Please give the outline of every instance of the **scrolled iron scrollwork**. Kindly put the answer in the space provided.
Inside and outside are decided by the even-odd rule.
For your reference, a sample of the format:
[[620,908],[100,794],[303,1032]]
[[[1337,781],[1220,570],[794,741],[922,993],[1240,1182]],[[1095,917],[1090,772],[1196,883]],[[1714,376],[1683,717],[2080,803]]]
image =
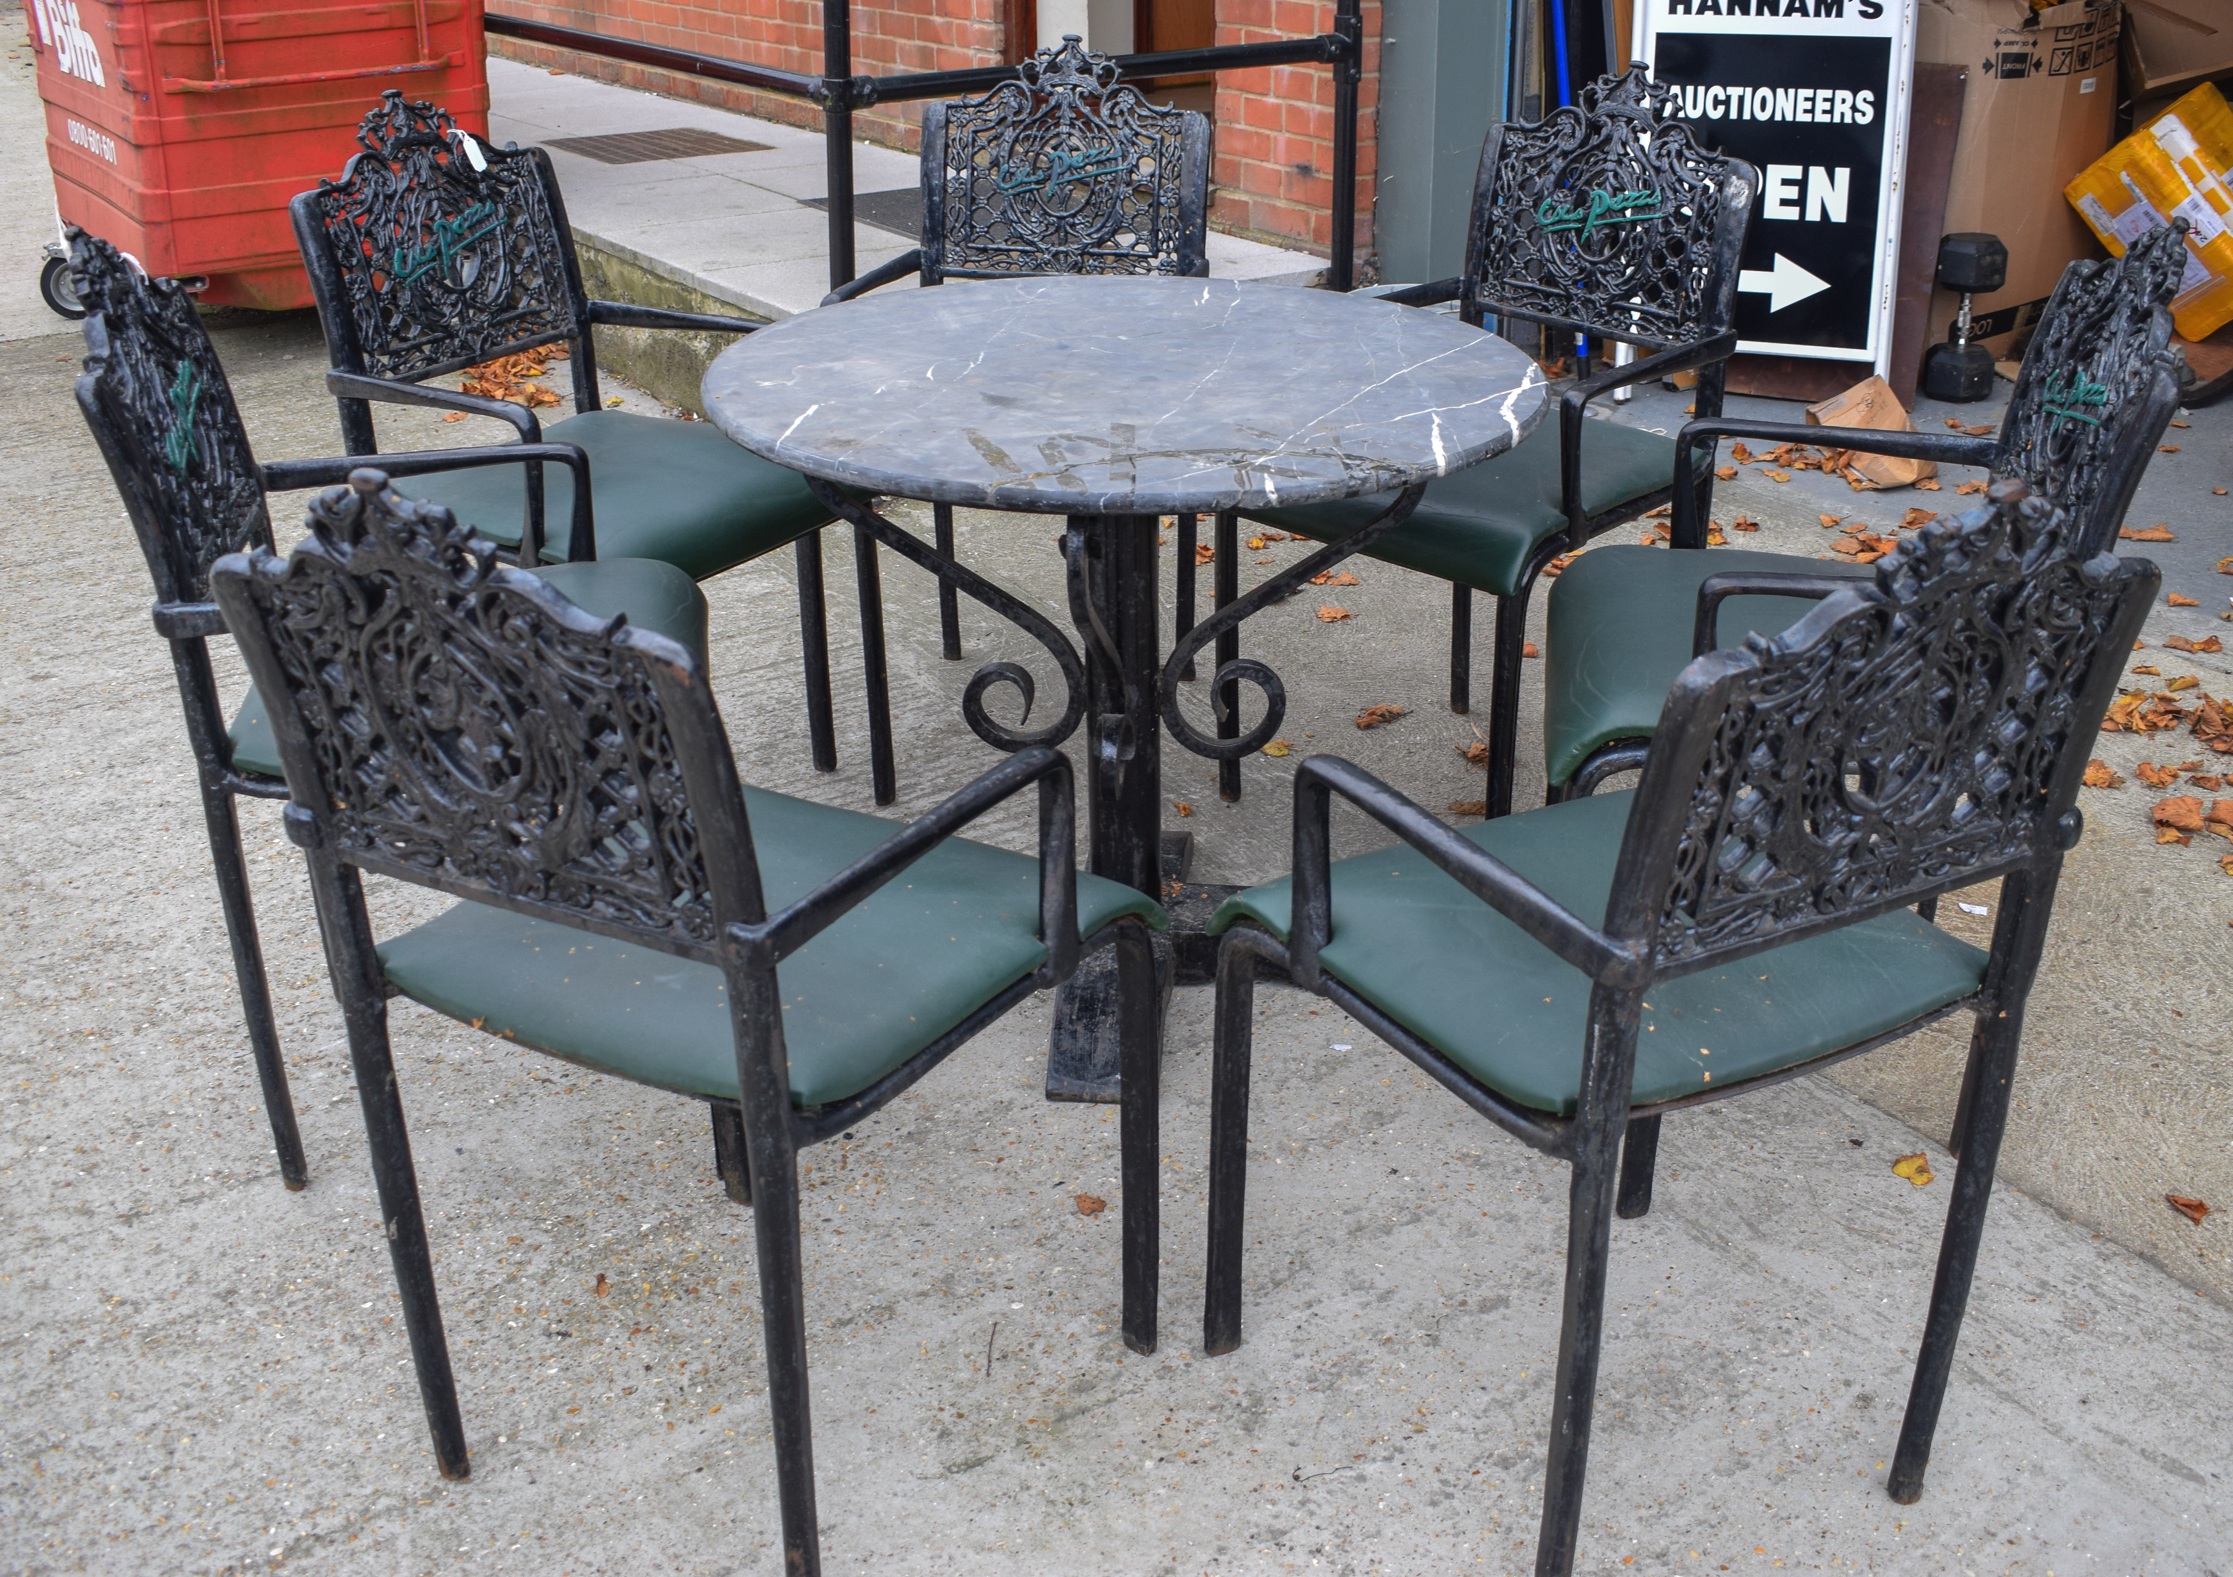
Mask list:
[[1654,934],[1661,962],[1691,961],[1746,948],[1822,918],[1922,898],[1962,872],[2024,858],[2055,832],[2041,823],[2090,726],[2086,700],[2129,596],[2133,567],[2073,552],[2064,518],[2019,483],[2000,483],[1995,505],[1929,524],[1879,563],[1873,588],[1841,594],[1781,636],[1747,637],[1695,782]]
[[1717,287],[1716,252],[1735,249],[1727,185],[1742,163],[1699,147],[1682,120],[1679,96],[1637,66],[1585,85],[1577,104],[1558,108],[1539,123],[1498,127],[1475,201],[1465,286],[1469,312],[1510,312],[1598,326],[1647,343],[1672,344],[1702,340],[1727,328],[1728,296]]
[[2187,257],[2184,218],[2139,237],[2120,259],[2078,262],[2066,270],[2037,328],[2000,430],[1997,474],[2020,477],[2082,520],[2113,524],[2100,508],[2100,495],[2119,476],[2118,451],[2133,440],[2126,413],[2144,406],[2163,371],[2176,368],[2179,352],[2169,344],[2168,304],[2178,287]]
[[938,106],[943,146],[934,171],[926,162],[926,180],[936,180],[934,224],[926,230],[928,275],[1101,274],[1194,274],[1206,272],[1204,195],[1194,190],[1206,179],[1207,131],[1200,116],[1150,104],[1136,88],[1120,83],[1114,63],[1067,35],[1059,47],[1041,51],[1018,67],[1018,77],[977,98]]
[[283,564],[265,558],[245,581],[317,766],[318,815],[340,850],[360,865],[702,954],[715,940],[706,870],[659,693],[644,662],[614,637],[625,616],[603,621],[579,610],[534,576],[499,564],[496,548],[444,509],[396,495],[378,472],[358,471],[348,486],[326,489],[309,510],[310,537]]
[[1264,699],[1264,714],[1253,728],[1227,739],[1202,734],[1186,716],[1179,702],[1184,673],[1200,652],[1266,606],[1290,596],[1311,579],[1361,551],[1408,520],[1425,494],[1425,482],[1403,488],[1384,512],[1353,533],[1314,552],[1276,574],[1199,623],[1176,644],[1160,676],[1158,701],[1165,727],[1188,751],[1217,760],[1236,760],[1258,751],[1275,736],[1285,713],[1286,695],[1282,681],[1268,665],[1251,658],[1238,658],[1221,666],[1209,680],[1213,715],[1223,723],[1242,683],[1255,687]]
[[114,452],[130,458],[116,478],[133,503],[132,518],[166,602],[206,602],[210,566],[223,554],[272,542],[262,480],[225,375],[188,294],[176,281],[151,279],[107,242],[74,229],[69,235],[72,276],[88,314],[87,413]]
[[366,373],[408,379],[481,361],[521,346],[570,337],[578,332],[562,235],[553,214],[542,165],[533,149],[496,148],[460,128],[446,111],[389,89],[363,122],[357,138],[365,151],[351,158],[339,181],[320,181],[314,200],[340,279]]
[[[1053,659],[1065,682],[1065,705],[1059,717],[1038,729],[1024,729],[1036,697],[1035,683],[1022,665],[1002,660],[984,664],[972,675],[963,692],[963,717],[972,732],[996,749],[1012,752],[1034,747],[1058,745],[1076,729],[1086,709],[1086,681],[1082,657],[1053,621],[967,567],[933,549],[853,495],[819,478],[807,477],[810,490],[824,506],[929,573],[950,584],[1029,634]],[[1004,684],[1017,690],[1024,708],[1015,727],[998,722],[984,707],[987,692]]]

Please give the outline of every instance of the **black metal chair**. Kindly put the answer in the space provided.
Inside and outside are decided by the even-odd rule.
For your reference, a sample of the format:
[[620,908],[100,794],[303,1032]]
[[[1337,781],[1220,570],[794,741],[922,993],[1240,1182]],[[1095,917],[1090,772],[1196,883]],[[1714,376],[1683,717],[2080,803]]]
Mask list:
[[[1368,555],[1452,582],[1451,709],[1469,710],[1472,596],[1476,590],[1496,598],[1487,796],[1490,818],[1510,811],[1527,604],[1534,582],[1551,560],[1670,499],[1676,445],[1665,437],[1622,424],[1585,420],[1589,403],[1615,389],[1684,370],[1697,370],[1696,411],[1710,418],[1721,411],[1741,253],[1758,176],[1748,163],[1699,148],[1680,117],[1680,96],[1651,80],[1640,63],[1585,87],[1578,105],[1560,108],[1540,123],[1495,125],[1484,142],[1475,189],[1464,275],[1385,293],[1385,299],[1416,306],[1456,300],[1465,320],[1539,324],[1561,336],[1630,343],[1649,354],[1577,379],[1560,393],[1558,417],[1502,456],[1431,483],[1411,519],[1364,550]],[[1324,541],[1343,539],[1386,511],[1393,494],[1247,513],[1248,518]]]
[[[291,216],[325,333],[345,448],[353,456],[377,453],[372,402],[428,407],[497,419],[515,427],[521,442],[571,445],[591,461],[597,538],[551,533],[541,555],[558,560],[608,556],[664,560],[700,581],[794,543],[811,745],[817,770],[837,767],[818,530],[832,519],[798,475],[737,447],[711,426],[603,409],[594,344],[596,326],[743,334],[762,326],[752,321],[590,299],[550,159],[541,148],[495,147],[457,127],[446,111],[389,90],[359,128],[361,146],[340,177],[292,199]],[[515,548],[548,499],[553,520],[569,516],[570,475],[530,467],[417,478],[409,494],[446,506],[494,542]],[[561,342],[569,348],[575,414],[544,428],[528,406],[429,386],[424,380],[513,353]]]
[[[2063,859],[2081,831],[2075,800],[2089,748],[2160,577],[2149,563],[2082,556],[2062,515],[2011,480],[1994,485],[1991,506],[1927,526],[1780,635],[1701,655],[1674,681],[1637,790],[1550,805],[1458,832],[1360,769],[1330,756],[1305,761],[1296,782],[1294,878],[1241,893],[1223,909],[1213,1091],[1206,1350],[1239,1346],[1252,991],[1258,970],[1279,971],[1343,1008],[1491,1122],[1572,1166],[1564,1307],[1537,1573],[1573,1570],[1600,1345],[1612,1216],[1645,1213],[1657,1114],[1728,1096],[1877,1047],[1952,1012],[1974,1016],[1956,1179],[1920,1356],[1887,1490],[1901,1504],[1918,1499],[1973,1273],[2022,1027]],[[1948,890],[1999,877],[2000,908],[1989,954],[1941,932],[1913,907]],[[1327,820],[1337,794],[1397,834],[1400,847],[1332,864]]]
[[[743,787],[699,659],[676,641],[577,609],[442,509],[395,495],[378,471],[360,470],[313,505],[310,537],[288,557],[232,555],[215,565],[211,585],[271,709],[289,784],[288,832],[307,851],[371,1143],[382,1212],[440,1472],[461,1479],[470,1471],[386,1025],[389,992],[570,1061],[713,1104],[717,1162],[731,1196],[753,1205],[787,1572],[818,1572],[796,1154],[876,1112],[1010,1006],[1070,975],[1082,950],[1113,942],[1123,983],[1123,1338],[1138,1352],[1156,1339],[1158,1015],[1149,928],[1164,923],[1156,904],[1131,888],[1075,873],[1070,766],[1055,750],[1023,750],[908,826]],[[375,941],[360,873],[436,888],[467,900],[410,932]],[[989,809],[1028,789],[1039,798],[1037,859],[952,836]]]
[[[235,797],[284,798],[280,762],[263,702],[251,688],[228,725],[218,694],[207,642],[225,630],[209,592],[209,567],[221,554],[272,544],[266,492],[337,483],[357,462],[348,458],[257,463],[222,368],[190,297],[176,282],[151,280],[108,243],[73,229],[69,235],[71,279],[86,308],[87,369],[76,385],[77,400],[117,484],[155,582],[154,626],[170,645],[245,1017],[285,1185],[300,1190],[308,1175],[276,1031],[239,833]],[[546,574],[587,607],[622,612],[704,651],[705,601],[687,576],[661,563],[613,560],[550,567]],[[518,465],[537,459],[579,466],[579,453],[546,444],[389,455],[385,462],[404,475],[451,467]]]
[[[1150,104],[1108,57],[1086,50],[1075,34],[1021,62],[1016,77],[976,99],[927,104],[921,129],[921,243],[826,295],[824,305],[844,302],[914,274],[925,288],[950,280],[1063,274],[1205,276],[1211,133],[1206,116]],[[1197,516],[1179,516],[1179,634],[1192,627]],[[881,628],[881,592],[874,541],[856,527],[855,547],[864,620]],[[942,578],[938,587],[943,657],[962,657],[957,591]],[[896,796],[890,727],[872,735],[872,771],[880,804]],[[888,714],[880,641],[872,655],[868,680],[872,732]],[[955,556],[953,506],[933,504],[934,543],[941,555]]]
[[1749,631],[1771,635],[1805,614],[1806,602],[1870,571],[1862,565],[1735,548],[1705,550],[1714,443],[1730,435],[1924,458],[2023,479],[2070,511],[2081,555],[2112,543],[2141,475],[2177,405],[2179,360],[2167,307],[2187,255],[2179,234],[2161,228],[2115,261],[2074,263],[2065,271],[2028,347],[2004,421],[1995,437],[1834,429],[1758,420],[1699,419],[1681,432],[1671,534],[1674,551],[1612,543],[1585,554],[1556,581],[1548,599],[1544,726],[1548,800],[1589,794],[1609,776],[1641,765],[1668,686],[1711,627],[1715,643],[1733,647]]

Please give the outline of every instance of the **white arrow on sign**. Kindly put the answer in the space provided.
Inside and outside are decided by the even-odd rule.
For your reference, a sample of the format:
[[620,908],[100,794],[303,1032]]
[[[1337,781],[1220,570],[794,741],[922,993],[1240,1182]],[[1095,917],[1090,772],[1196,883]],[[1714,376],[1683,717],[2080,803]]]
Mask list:
[[1738,288],[1740,292],[1767,294],[1770,299],[1770,312],[1776,312],[1829,288],[1829,283],[1782,254],[1776,253],[1770,270],[1741,270]]

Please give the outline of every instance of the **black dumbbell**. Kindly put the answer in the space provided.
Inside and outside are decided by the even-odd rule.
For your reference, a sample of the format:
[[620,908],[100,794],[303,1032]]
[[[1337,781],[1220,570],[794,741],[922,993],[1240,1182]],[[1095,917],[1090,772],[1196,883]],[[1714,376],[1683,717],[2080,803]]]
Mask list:
[[1937,260],[1936,283],[1962,294],[1950,341],[1931,347],[1923,368],[1924,393],[1938,400],[1965,403],[1984,399],[1991,391],[1994,373],[1993,356],[1984,346],[1969,343],[1973,294],[1995,292],[2006,283],[2007,249],[1997,236],[1983,233],[1954,233],[1942,237]]

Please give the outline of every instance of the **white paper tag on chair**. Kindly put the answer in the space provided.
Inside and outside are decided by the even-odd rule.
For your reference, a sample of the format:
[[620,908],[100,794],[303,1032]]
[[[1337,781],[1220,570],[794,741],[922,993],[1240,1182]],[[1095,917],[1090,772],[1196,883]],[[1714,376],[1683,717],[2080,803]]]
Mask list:
[[476,173],[485,173],[489,167],[476,138],[461,129],[453,128],[448,135]]

